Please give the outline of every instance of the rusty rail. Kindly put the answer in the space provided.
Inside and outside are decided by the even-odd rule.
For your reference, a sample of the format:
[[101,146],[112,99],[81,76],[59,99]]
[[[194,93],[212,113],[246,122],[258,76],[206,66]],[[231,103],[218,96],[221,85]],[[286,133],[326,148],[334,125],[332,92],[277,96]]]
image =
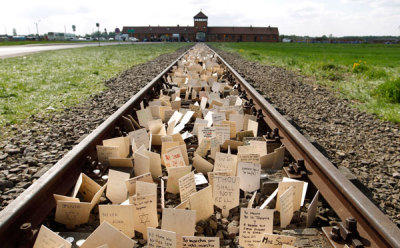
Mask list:
[[329,204],[343,221],[352,215],[358,222],[358,228],[361,236],[367,239],[371,242],[371,247],[400,247],[400,229],[386,216],[360,191],[346,178],[342,175],[334,165],[319,151],[292,125],[269,103],[241,76],[219,55],[214,51],[220,62],[230,71],[237,81],[247,92],[247,96],[253,99],[257,109],[262,109],[265,116],[264,119],[271,129],[278,128],[281,136],[283,136],[282,142],[295,160],[304,159],[306,168],[309,173],[308,178],[320,191]]

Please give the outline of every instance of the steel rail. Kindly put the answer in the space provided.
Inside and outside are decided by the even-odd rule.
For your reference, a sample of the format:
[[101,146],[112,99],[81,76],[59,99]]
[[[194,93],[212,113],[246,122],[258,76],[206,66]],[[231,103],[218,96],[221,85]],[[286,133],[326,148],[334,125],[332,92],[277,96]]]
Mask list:
[[219,61],[231,72],[234,77],[248,93],[247,96],[252,98],[257,108],[262,110],[265,116],[264,119],[271,129],[278,128],[281,136],[283,137],[282,142],[293,157],[295,159],[304,159],[306,168],[309,174],[308,177],[317,188],[342,221],[351,216],[358,221],[358,229],[361,236],[371,242],[369,247],[400,247],[400,229],[385,215],[359,190],[318,150],[292,125],[234,69],[216,52],[210,48],[216,55]]
[[0,243],[2,248],[11,247],[16,247],[16,244],[21,234],[19,230],[20,226],[29,221],[33,227],[38,227],[48,215],[55,206],[55,201],[52,194],[59,194],[64,195],[72,188],[81,172],[81,168],[84,164],[88,155],[92,154],[96,154],[96,145],[100,145],[103,139],[109,138],[118,122],[123,115],[132,113],[134,106],[137,106],[150,90],[157,85],[164,75],[168,73],[171,69],[190,49],[188,49],[159,74],[105,121],[77,145],[35,182],[4,209],[0,213]]

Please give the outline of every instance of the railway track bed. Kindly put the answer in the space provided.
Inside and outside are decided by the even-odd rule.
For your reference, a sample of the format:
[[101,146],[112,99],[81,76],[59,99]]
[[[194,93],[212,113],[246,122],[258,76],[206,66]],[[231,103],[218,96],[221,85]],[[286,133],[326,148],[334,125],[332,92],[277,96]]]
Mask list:
[[204,45],[197,45],[170,65],[79,144],[0,213],[0,239],[4,247],[28,247],[46,244],[51,240],[56,243],[84,247],[182,247],[269,247],[271,240],[283,240],[286,244],[301,247],[348,247],[400,247],[399,229],[382,213],[252,87],[228,64],[216,53]]

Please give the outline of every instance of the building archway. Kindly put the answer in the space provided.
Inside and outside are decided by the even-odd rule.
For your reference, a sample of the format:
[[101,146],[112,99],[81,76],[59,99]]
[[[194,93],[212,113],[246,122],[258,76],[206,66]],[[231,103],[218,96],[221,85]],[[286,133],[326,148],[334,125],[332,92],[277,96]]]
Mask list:
[[197,32],[196,35],[196,41],[203,42],[206,40],[206,33],[204,32]]

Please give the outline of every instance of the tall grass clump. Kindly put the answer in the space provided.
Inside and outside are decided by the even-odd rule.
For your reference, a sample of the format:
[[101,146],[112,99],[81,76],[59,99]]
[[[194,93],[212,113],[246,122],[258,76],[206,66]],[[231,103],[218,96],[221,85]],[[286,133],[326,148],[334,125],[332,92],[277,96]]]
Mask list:
[[398,78],[394,80],[388,80],[378,86],[375,91],[375,95],[379,98],[389,103],[400,103],[400,78]]

